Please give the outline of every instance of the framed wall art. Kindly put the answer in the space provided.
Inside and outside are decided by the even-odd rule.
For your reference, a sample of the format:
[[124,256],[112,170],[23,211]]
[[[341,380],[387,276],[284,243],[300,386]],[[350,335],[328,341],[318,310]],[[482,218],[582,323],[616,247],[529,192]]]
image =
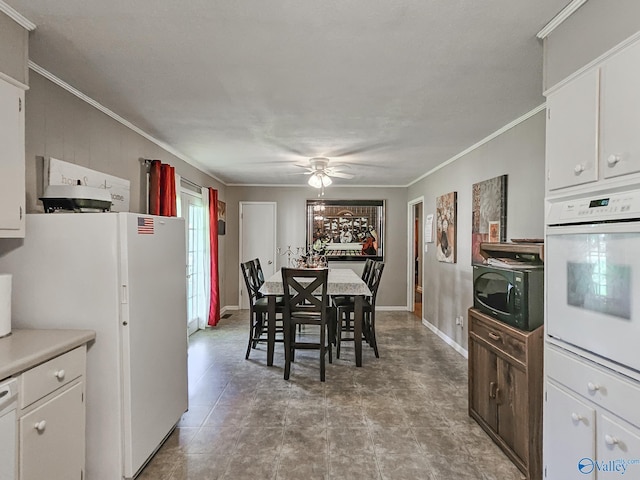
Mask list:
[[506,241],[507,195],[507,175],[503,175],[472,185],[472,264],[482,264],[484,259],[480,253],[480,243],[485,242],[497,243]]
[[217,206],[218,214],[218,235],[225,235],[226,231],[226,203],[222,201],[218,200]]
[[436,257],[438,261],[448,263],[456,263],[457,254],[456,241],[457,235],[456,228],[457,206],[457,192],[451,192],[436,198],[436,226],[437,230],[436,239]]
[[368,258],[379,260],[383,260],[384,244],[384,200],[307,200],[307,248],[321,255],[325,255],[328,260],[364,260]]

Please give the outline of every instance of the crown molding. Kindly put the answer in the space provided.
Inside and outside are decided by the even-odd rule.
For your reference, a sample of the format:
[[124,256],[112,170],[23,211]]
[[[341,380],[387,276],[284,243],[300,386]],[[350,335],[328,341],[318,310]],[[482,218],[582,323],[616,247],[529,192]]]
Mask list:
[[0,12],[4,13],[25,29],[29,31],[32,31],[36,29],[36,25],[14,9],[14,8],[7,4],[2,0],[0,0]]
[[[321,190],[309,186],[308,184],[261,184],[229,183],[225,186],[234,187],[252,187],[275,188],[311,188],[315,191],[319,191]],[[325,188],[325,191],[330,190],[344,188],[354,189],[355,188],[406,188],[406,185],[337,185],[333,184]]]
[[448,165],[461,158],[511,129],[535,115],[546,108],[546,102],[537,107],[511,122],[458,154],[438,165],[421,176],[407,185],[405,187],[409,187]]
[[589,0],[573,0],[563,9],[544,27],[537,33],[536,37],[539,39],[544,39],[559,26],[577,10],[585,3]]
[[0,71],[0,80],[3,80],[25,91],[29,89],[29,86]]
[[166,143],[154,137],[111,110],[69,84],[29,59],[29,68],[33,71],[41,75],[57,85],[123,125],[175,156],[205,173],[227,187],[225,182],[213,174],[204,166],[185,155]]

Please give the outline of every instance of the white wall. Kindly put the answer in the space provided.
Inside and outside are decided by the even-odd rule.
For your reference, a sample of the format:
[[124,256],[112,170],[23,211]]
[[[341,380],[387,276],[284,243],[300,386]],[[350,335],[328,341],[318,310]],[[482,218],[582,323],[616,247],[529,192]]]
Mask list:
[[[542,238],[544,230],[544,178],[545,116],[543,111],[413,185],[409,187],[407,200],[424,195],[424,215],[435,213],[435,197],[457,191],[457,264],[439,263],[435,256],[435,243],[429,244],[429,251],[424,255],[423,318],[463,348],[467,349],[467,309],[472,306],[471,234],[472,210],[471,193],[473,184],[504,174],[508,174],[507,227],[507,240],[514,238]],[[464,316],[464,328],[455,325],[456,316]]]
[[[306,186],[302,187],[227,187],[227,266],[226,298],[230,305],[237,305],[240,266],[238,230],[239,218],[239,201],[260,201],[277,203],[277,236],[276,245],[285,248],[289,245],[296,246],[304,246],[306,242],[306,201],[316,199],[318,190]],[[369,199],[386,201],[386,217],[384,245],[385,253],[385,268],[377,302],[379,306],[406,307],[406,257],[407,253],[406,222],[406,188],[372,188],[328,187],[324,199]],[[350,262],[332,263],[336,267],[345,266],[356,269],[361,268],[362,263]]]

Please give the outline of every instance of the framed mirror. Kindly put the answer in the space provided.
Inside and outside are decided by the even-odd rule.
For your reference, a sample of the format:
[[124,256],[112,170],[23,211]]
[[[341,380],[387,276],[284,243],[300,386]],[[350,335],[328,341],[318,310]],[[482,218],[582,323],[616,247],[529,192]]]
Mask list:
[[364,261],[368,258],[382,261],[384,254],[384,200],[307,200],[307,233],[306,240],[308,248],[321,255],[325,255],[328,260]]

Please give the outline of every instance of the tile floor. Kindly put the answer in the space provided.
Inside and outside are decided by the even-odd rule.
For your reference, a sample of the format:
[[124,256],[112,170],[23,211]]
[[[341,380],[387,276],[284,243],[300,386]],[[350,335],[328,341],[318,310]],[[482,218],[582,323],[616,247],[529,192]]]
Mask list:
[[318,351],[298,351],[289,382],[284,380],[282,344],[277,344],[274,367],[266,367],[266,345],[260,344],[247,362],[244,358],[248,333],[248,311],[240,311],[223,320],[219,326],[192,335],[189,348],[189,410],[182,418],[178,426],[140,475],[139,480],[275,479],[279,480],[346,479],[415,480],[518,480],[525,478],[467,414],[467,362],[408,312],[380,312],[376,318],[380,358],[376,359],[371,348],[363,344],[363,368],[356,368],[353,359],[353,344],[344,342],[340,359],[327,366],[326,383],[319,382]]

